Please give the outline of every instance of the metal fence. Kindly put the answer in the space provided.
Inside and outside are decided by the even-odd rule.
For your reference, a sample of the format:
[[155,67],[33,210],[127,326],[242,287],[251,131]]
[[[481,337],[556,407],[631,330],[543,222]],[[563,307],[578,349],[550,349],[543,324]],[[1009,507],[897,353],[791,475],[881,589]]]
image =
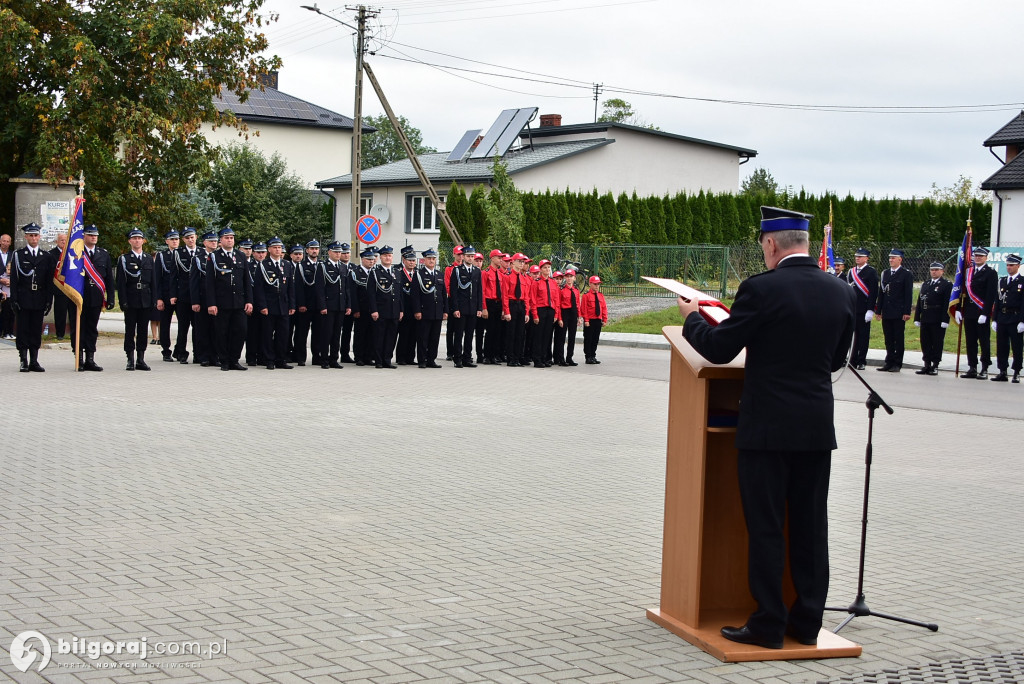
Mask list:
[[[755,242],[733,245],[599,245],[575,243],[527,243],[521,251],[536,260],[551,259],[555,269],[562,269],[571,262],[585,275],[600,274],[603,292],[610,295],[641,297],[674,297],[669,293],[642,280],[642,276],[673,278],[718,298],[731,297],[742,280],[765,269],[760,246]],[[960,244],[918,244],[834,243],[834,255],[843,257],[848,266],[853,266],[853,253],[863,246],[871,252],[870,262],[877,268],[888,266],[887,256],[891,248],[900,248],[905,254],[903,264],[919,280],[927,276],[930,263],[937,261],[945,264],[947,276],[953,276]],[[440,260],[444,266],[451,262],[453,245],[449,242],[440,242]],[[816,256],[821,245],[811,244],[811,253]]]

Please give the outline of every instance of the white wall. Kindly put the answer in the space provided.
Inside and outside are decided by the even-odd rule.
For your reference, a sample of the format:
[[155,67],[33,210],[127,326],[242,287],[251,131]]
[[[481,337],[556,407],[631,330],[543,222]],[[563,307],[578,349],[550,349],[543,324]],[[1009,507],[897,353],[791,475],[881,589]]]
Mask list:
[[[991,240],[994,246],[1011,245],[1024,245],[1024,189],[998,191],[1002,199],[1001,216],[1001,229],[999,229],[1000,213],[1000,200],[993,197]],[[997,245],[997,233],[999,237]]]
[[[373,246],[389,245],[397,249],[407,244],[412,244],[419,252],[430,246],[436,248],[442,232],[406,233],[406,193],[425,194],[425,190],[420,185],[407,185],[409,186],[377,187],[362,188],[362,196],[372,194],[372,204],[387,206],[390,212],[389,220],[382,224],[381,237]],[[336,205],[335,239],[354,244],[354,237],[351,231],[351,189],[334,190]],[[451,183],[435,188],[442,195],[446,194]],[[466,191],[472,191],[470,186]]]
[[289,171],[298,175],[306,186],[312,188],[316,182],[347,173],[351,171],[351,149],[352,131],[343,129],[248,122],[249,129],[248,140],[240,136],[238,130],[230,127],[221,127],[214,131],[209,124],[204,124],[203,130],[209,143],[216,145],[227,145],[232,143],[249,144],[261,151],[268,157],[277,151],[286,161]]

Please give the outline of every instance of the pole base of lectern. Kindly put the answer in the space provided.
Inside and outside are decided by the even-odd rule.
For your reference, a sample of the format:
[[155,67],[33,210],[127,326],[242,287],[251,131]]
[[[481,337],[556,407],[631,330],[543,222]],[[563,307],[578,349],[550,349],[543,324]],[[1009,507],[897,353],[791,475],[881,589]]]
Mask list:
[[647,618],[724,662],[742,662],[780,660],[818,659],[851,657],[860,657],[862,650],[861,646],[823,628],[819,633],[817,646],[805,646],[790,638],[786,638],[782,649],[771,649],[733,642],[724,638],[719,631],[724,625],[739,626],[745,623],[748,614],[732,614],[726,613],[714,614],[704,619],[701,628],[694,627],[663,613],[657,608],[647,609]]

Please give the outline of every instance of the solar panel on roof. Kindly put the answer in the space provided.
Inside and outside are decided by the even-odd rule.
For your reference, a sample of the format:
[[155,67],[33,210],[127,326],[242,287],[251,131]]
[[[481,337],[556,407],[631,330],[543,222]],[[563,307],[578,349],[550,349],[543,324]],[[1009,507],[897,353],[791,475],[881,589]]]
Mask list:
[[465,154],[470,148],[481,132],[481,129],[473,129],[465,132],[446,159],[447,162],[455,162],[460,161]]
[[469,159],[477,159],[491,156],[491,151],[494,147],[494,144],[504,131],[519,109],[508,109],[502,111],[498,117],[485,134],[483,138],[471,155]]
[[518,137],[523,128],[528,122],[533,120],[539,109],[534,107],[532,108],[520,108],[496,142],[495,147],[494,155],[501,157],[506,153],[512,144]]

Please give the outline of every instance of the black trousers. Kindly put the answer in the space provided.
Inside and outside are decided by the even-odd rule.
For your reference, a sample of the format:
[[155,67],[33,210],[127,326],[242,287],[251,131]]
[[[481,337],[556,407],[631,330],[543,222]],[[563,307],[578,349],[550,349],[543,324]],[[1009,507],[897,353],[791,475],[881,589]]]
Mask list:
[[524,332],[524,343],[521,351],[520,362],[524,364],[528,364],[532,358],[534,339],[539,325],[534,323],[531,316],[530,319],[525,325]]
[[436,362],[438,352],[442,320],[438,319],[422,319],[416,322],[417,342],[417,357],[420,363],[432,364]]
[[342,330],[346,316],[343,311],[334,311],[328,310],[326,314],[320,317],[324,319],[320,326],[319,355],[321,364],[337,362],[342,352],[341,343]]
[[351,314],[344,316],[342,328],[340,344],[341,344],[340,351],[341,356],[350,356],[352,345],[352,335],[353,325],[355,320]]
[[553,356],[556,363],[572,362],[575,345],[575,340],[578,323],[578,310],[571,308],[561,310],[563,326],[554,328],[554,341]]
[[98,322],[103,306],[98,306],[92,307],[88,306],[84,306],[81,313],[80,342],[80,350],[88,354],[94,354],[96,351],[96,346],[98,338]]
[[262,316],[263,350],[263,356],[266,364],[283,364],[287,362],[290,352],[290,317],[286,314],[271,314],[267,315],[257,314]]
[[[821,626],[829,579],[827,539],[827,502],[830,473],[831,451],[795,452],[739,450],[738,455],[738,476],[740,493],[748,532],[748,583],[757,607],[746,623],[754,633],[768,638],[781,640],[788,626],[800,637],[816,636]],[[783,580],[786,550],[785,527],[788,513],[789,564],[796,595],[794,603],[787,608],[783,598]]]
[[601,319],[591,319],[588,326],[584,326],[584,352],[585,358],[595,358],[603,323]]
[[459,318],[453,314],[449,314],[448,327],[454,331],[452,356],[453,360],[462,363],[473,363],[473,349],[476,327],[478,322],[475,313],[460,312]]
[[194,313],[193,324],[194,328],[193,343],[194,361],[205,362],[214,364],[218,362],[214,345],[214,328],[213,317],[209,315],[205,307],[201,306],[199,312]]
[[52,310],[54,318],[54,332],[57,338],[64,338],[69,322],[69,317],[72,319],[70,325],[73,333],[74,327],[74,318],[76,314],[76,308],[72,302],[60,291],[54,291]]
[[1006,372],[1009,367],[1009,354],[1012,348],[1013,360],[1012,369],[1016,372],[1020,372],[1022,368],[1022,346],[1024,346],[1024,335],[1017,333],[1016,327],[1018,320],[1008,318],[1005,320],[997,319],[996,339],[997,343],[997,366],[1001,372]]
[[871,322],[864,322],[864,313],[859,314],[856,322],[855,333],[852,345],[853,349],[851,356],[850,363],[855,366],[866,364],[866,357],[869,345]]
[[978,365],[980,347],[980,359],[982,368],[986,369],[991,365],[990,342],[990,329],[987,322],[979,325],[977,315],[969,312],[963,319],[963,324],[966,340],[968,364],[969,368],[976,369]]
[[552,340],[554,321],[554,315],[555,311],[553,307],[538,307],[537,312],[538,321],[536,325],[533,342],[533,360],[535,364],[542,364],[549,363],[552,359]]
[[483,356],[492,361],[497,361],[504,352],[504,346],[503,333],[506,327],[502,317],[503,310],[501,301],[497,299],[492,300],[486,300],[486,307],[488,314],[483,350]]
[[418,337],[417,331],[419,324],[411,311],[406,311],[398,325],[397,335],[396,360],[401,363],[412,364],[416,362],[417,343]]
[[368,312],[361,312],[359,318],[355,319],[354,324],[354,338],[353,342],[354,346],[353,352],[355,361],[366,365],[370,365],[374,363],[373,341],[373,335],[371,327],[373,322]]
[[170,331],[174,308],[169,303],[169,301],[165,301],[165,305],[164,310],[159,312],[159,341],[162,353],[166,357],[171,355],[171,340]]
[[218,313],[214,320],[215,334],[217,355],[221,365],[239,361],[246,338],[247,324],[247,318],[243,309],[228,309],[218,308]]
[[192,311],[190,302],[183,302],[179,298],[174,310],[177,317],[178,325],[176,339],[173,354],[179,358],[187,358],[188,352],[188,341],[190,328],[192,335],[192,349],[195,350],[196,346],[196,330],[194,324],[194,320],[197,314]]
[[255,311],[248,318],[247,325],[245,347],[245,360],[247,365],[261,365],[265,364],[262,347],[263,333],[263,326],[265,323],[266,317]]
[[946,329],[942,328],[940,322],[932,323],[921,322],[920,331],[920,338],[923,360],[926,365],[938,366],[941,360]]
[[149,307],[144,308],[129,308],[123,309],[125,326],[124,343],[124,352],[130,356],[135,352],[141,357],[146,351],[148,344],[149,325],[153,309]]
[[509,307],[510,319],[506,324],[505,347],[505,354],[507,362],[519,362],[523,355],[525,332],[525,321],[526,311],[525,302],[521,300],[509,300]]
[[291,354],[291,359],[297,362],[305,363],[307,356],[307,349],[312,317],[312,313],[308,308],[306,312],[297,311],[293,314],[291,324],[292,335],[290,348]]
[[16,347],[19,351],[30,351],[37,352],[41,345],[44,313],[42,309],[36,309],[28,310],[20,307],[16,315]]
[[455,358],[455,320],[453,316],[449,314],[446,330],[446,358],[451,359]]
[[374,360],[375,366],[379,367],[391,364],[396,344],[399,321],[397,319],[380,317],[372,323]]
[[14,334],[14,312],[9,298],[4,298],[0,303],[0,336]]
[[905,331],[906,321],[901,318],[882,318],[882,324],[883,332],[886,348],[885,366],[902,367],[905,348]]

